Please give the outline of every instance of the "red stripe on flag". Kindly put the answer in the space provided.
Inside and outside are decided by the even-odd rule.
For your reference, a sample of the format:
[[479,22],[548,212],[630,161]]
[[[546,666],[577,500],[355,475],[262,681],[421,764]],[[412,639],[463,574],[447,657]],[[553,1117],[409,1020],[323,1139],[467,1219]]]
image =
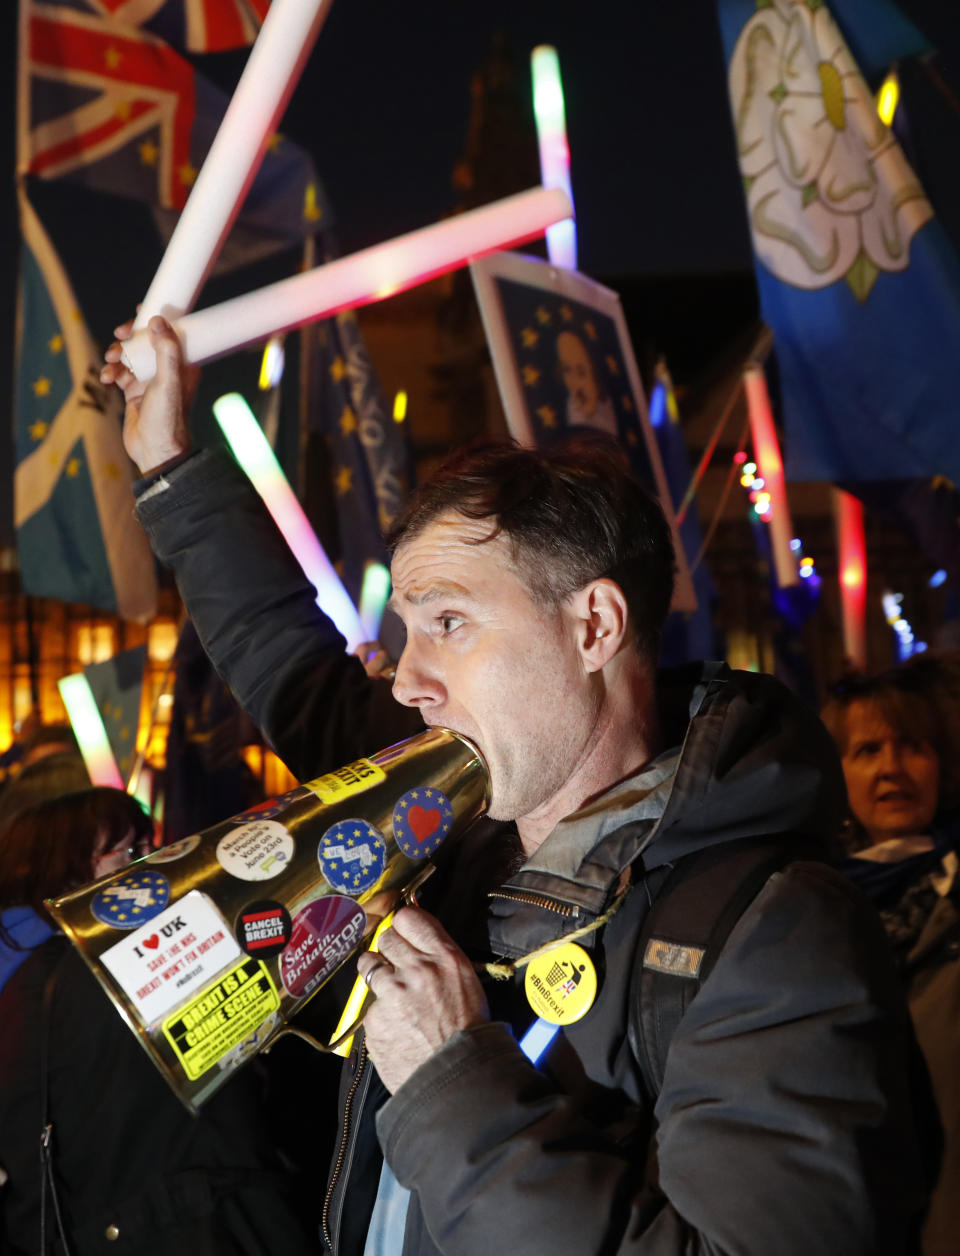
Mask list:
[[188,81],[192,86],[193,70],[187,62],[166,45],[120,34],[106,23],[98,30],[71,24],[68,19],[61,21],[32,16],[30,58],[39,65],[86,72],[110,81],[150,87],[165,91],[182,92]]
[[70,157],[77,155],[107,139],[128,127],[130,123],[156,107],[155,102],[140,100],[126,103],[130,111],[127,118],[115,117],[97,127],[90,128],[82,134],[75,135],[34,155],[29,166],[31,172],[40,174]]
[[237,4],[237,0],[200,0],[204,11],[204,49],[210,51],[220,51],[238,48],[248,44],[248,37]]

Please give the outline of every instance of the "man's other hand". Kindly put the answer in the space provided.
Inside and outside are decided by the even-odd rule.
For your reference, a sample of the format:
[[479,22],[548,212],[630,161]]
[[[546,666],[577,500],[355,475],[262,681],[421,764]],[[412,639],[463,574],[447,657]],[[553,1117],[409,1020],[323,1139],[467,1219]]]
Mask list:
[[380,937],[378,953],[364,952],[358,963],[358,970],[376,997],[364,1020],[367,1048],[385,1086],[392,1094],[456,1033],[489,1020],[489,1011],[484,991],[470,961],[434,918],[419,908],[405,908],[397,913],[393,926]]
[[123,433],[123,441],[128,454],[144,475],[157,471],[190,450],[187,415],[198,373],[184,368],[180,343],[170,324],[159,315],[150,320],[148,331],[157,359],[157,373],[148,385],[144,385],[122,362],[123,342],[132,336],[132,321],[115,328],[116,341],[108,348],[100,378],[103,384],[116,384],[123,392],[126,405]]

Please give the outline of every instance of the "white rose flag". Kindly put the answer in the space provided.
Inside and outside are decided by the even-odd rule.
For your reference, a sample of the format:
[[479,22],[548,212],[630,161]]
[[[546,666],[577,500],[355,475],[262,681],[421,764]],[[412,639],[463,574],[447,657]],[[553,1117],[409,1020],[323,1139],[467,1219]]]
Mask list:
[[[861,48],[876,69],[878,57],[917,51],[917,33],[888,0],[849,5],[848,0],[834,0],[836,19],[822,0],[719,0],[736,145],[743,180],[763,316],[774,332],[780,374],[788,473],[791,479],[844,481],[902,479],[943,474],[960,483],[960,443],[956,439],[956,410],[960,387],[960,262],[892,131],[879,120],[873,95],[851,53],[849,43],[865,35],[873,46]],[[847,25],[847,8],[855,15],[856,30]]]

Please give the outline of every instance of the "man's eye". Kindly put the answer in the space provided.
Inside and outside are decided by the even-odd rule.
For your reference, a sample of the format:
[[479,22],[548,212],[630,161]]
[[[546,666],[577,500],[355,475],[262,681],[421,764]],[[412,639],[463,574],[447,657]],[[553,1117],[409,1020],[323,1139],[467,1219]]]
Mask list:
[[451,615],[442,615],[438,617],[438,622],[444,634],[448,634],[454,631],[463,621],[459,616]]
[[860,758],[874,756],[879,752],[879,743],[875,742],[869,742],[860,744],[855,753],[855,756]]

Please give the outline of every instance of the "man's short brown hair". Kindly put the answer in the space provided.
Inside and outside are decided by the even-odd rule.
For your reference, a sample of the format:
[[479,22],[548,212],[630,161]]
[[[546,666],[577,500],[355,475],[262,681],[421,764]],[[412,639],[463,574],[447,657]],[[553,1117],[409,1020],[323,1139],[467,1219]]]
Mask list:
[[628,602],[638,650],[652,664],[658,660],[661,634],[673,594],[675,558],[671,534],[660,506],[626,467],[622,451],[610,440],[586,437],[544,450],[525,449],[513,442],[482,442],[457,453],[418,489],[388,538],[391,553],[415,537],[440,515],[452,509],[473,520],[491,519],[490,540],[501,533],[510,539],[514,559],[534,599],[555,606],[596,578],[607,577],[619,584]]

